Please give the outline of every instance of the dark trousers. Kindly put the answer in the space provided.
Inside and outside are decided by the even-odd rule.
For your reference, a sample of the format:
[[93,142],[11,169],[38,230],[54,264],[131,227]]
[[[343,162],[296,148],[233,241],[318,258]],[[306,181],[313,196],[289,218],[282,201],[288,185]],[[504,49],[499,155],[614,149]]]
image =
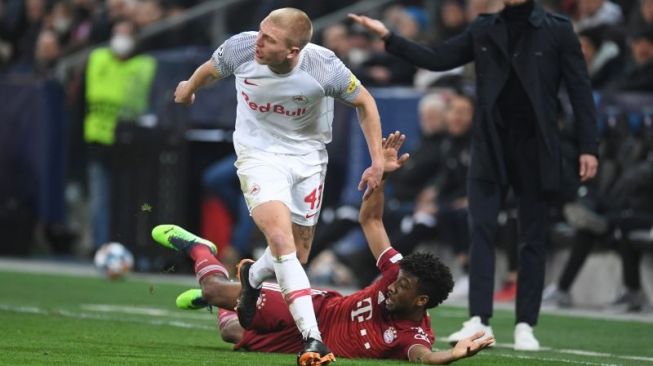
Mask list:
[[568,292],[585,262],[595,245],[596,240],[598,239],[596,235],[583,230],[576,233],[576,239],[573,246],[568,260],[564,268],[558,284],[559,289],[563,291]]
[[[537,143],[534,135],[524,137],[503,135],[502,140],[509,184],[513,188],[517,201],[519,238],[518,251],[518,279],[516,309],[516,323],[525,322],[531,325],[536,325],[538,319],[544,282],[546,250],[546,236],[548,209],[549,205],[547,197],[541,192],[537,151]],[[498,224],[497,217],[509,187],[493,182],[470,178],[468,182],[470,243],[470,291],[469,299],[471,316],[491,317],[493,309],[494,275],[495,271],[495,242]]]
[[623,274],[624,278],[624,283],[630,291],[636,291],[641,289],[640,261],[641,263],[642,252],[633,246],[633,245],[628,239],[630,232],[637,230],[649,230],[653,224],[653,214],[646,212],[636,211],[626,215],[621,215],[616,222],[616,226],[622,231],[622,239],[619,245],[619,250],[622,261]]
[[[619,212],[612,214],[608,214],[609,220],[622,232],[622,239],[618,242],[617,246],[622,262],[622,266],[624,285],[631,291],[637,291],[641,289],[640,263],[642,253],[632,245],[628,238],[631,231],[638,230],[648,230],[653,224],[653,214],[629,210],[626,215]],[[600,238],[595,235],[584,231],[579,231],[576,236],[576,240],[557,286],[563,291],[569,291],[586,260],[594,247],[596,242]]]

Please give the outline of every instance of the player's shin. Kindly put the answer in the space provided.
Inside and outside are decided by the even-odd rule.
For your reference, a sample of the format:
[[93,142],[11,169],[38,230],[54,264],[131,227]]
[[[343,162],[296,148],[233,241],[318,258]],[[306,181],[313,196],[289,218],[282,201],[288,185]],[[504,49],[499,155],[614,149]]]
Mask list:
[[251,286],[255,288],[261,288],[262,283],[266,280],[275,277],[275,270],[273,264],[273,258],[269,245],[265,250],[263,254],[257,261],[253,263],[250,269],[249,276],[249,281]]
[[289,309],[298,328],[304,339],[313,338],[321,341],[321,336],[314,311],[311,295],[310,283],[304,270],[294,252],[273,259],[273,263],[276,277],[285,299],[289,305]]
[[195,263],[194,268],[197,280],[200,284],[207,276],[216,275],[223,276],[228,279],[229,278],[229,274],[227,270],[224,266],[213,254],[207,247],[198,245],[190,249],[189,254]]

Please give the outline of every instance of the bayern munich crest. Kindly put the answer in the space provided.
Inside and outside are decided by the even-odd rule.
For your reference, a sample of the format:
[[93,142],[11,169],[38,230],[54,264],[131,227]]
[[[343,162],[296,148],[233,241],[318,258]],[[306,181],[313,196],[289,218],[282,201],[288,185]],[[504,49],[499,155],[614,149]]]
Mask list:
[[393,342],[397,337],[397,332],[395,328],[391,326],[387,329],[385,331],[383,335],[383,340],[384,338],[385,343],[389,344]]

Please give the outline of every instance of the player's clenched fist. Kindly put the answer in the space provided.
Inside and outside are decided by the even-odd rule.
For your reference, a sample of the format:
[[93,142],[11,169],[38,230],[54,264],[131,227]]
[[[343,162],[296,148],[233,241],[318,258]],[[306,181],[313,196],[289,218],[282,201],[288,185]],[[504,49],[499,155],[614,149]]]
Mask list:
[[175,96],[175,103],[186,104],[184,105],[189,105],[193,103],[195,99],[195,95],[190,86],[190,83],[187,81],[181,81],[178,85],[175,91],[174,98]]

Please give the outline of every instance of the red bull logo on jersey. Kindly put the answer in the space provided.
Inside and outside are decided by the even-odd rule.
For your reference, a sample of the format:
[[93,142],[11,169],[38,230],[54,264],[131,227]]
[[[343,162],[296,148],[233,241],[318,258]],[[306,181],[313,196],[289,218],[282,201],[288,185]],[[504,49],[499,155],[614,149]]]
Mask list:
[[241,91],[241,95],[243,96],[245,102],[250,109],[263,113],[276,113],[290,117],[298,117],[306,114],[307,108],[294,108],[290,109],[280,104],[272,104],[268,102],[264,104],[259,104],[251,100],[248,94]]

